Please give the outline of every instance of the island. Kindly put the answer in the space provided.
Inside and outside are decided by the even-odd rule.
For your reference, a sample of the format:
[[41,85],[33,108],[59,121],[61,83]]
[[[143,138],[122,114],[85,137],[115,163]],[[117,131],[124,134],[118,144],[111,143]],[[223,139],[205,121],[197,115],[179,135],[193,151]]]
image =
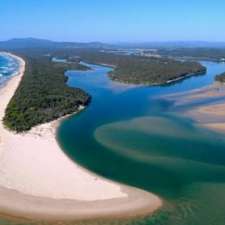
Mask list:
[[206,68],[199,63],[194,61],[182,61],[173,59],[166,57],[149,57],[132,55],[116,54],[105,52],[99,50],[83,49],[60,49],[62,50],[57,50],[55,54],[63,56],[66,55],[71,57],[75,56],[79,56],[85,62],[98,64],[105,65],[112,67],[113,69],[109,74],[109,76],[112,80],[132,84],[157,85],[166,84],[177,81],[183,79],[187,77],[206,73]]
[[134,84],[155,85],[161,85],[177,81],[185,78],[192,75],[204,74],[206,72],[206,68],[199,63],[195,62],[183,62],[169,59],[165,59],[151,58],[153,59],[139,58],[141,59],[136,58],[125,63],[121,63],[108,75],[112,78],[110,79],[121,82]]

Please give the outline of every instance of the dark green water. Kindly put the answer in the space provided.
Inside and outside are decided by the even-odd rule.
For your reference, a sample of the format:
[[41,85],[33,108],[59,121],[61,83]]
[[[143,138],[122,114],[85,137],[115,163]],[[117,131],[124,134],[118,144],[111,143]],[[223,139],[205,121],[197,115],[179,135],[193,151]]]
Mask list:
[[92,95],[92,103],[81,113],[71,117],[63,122],[58,131],[58,139],[66,154],[83,166],[105,177],[144,189],[155,193],[162,197],[166,202],[165,206],[152,217],[139,221],[134,224],[163,225],[225,225],[225,136],[198,127],[193,121],[182,116],[182,110],[175,107],[173,102],[159,96],[176,93],[202,87],[212,83],[216,74],[225,71],[225,64],[220,64],[208,62],[203,62],[208,69],[207,75],[190,78],[169,86],[153,87],[138,87],[120,84],[110,81],[106,74],[111,70],[105,67],[92,65],[93,70],[86,72],[68,72],[69,79],[68,85],[82,88]]

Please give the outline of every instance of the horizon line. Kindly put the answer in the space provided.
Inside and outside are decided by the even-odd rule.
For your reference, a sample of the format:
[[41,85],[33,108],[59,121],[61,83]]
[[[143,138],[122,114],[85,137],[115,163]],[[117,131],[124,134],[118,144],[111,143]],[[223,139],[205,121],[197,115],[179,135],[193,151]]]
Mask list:
[[14,37],[6,39],[1,39],[0,42],[5,42],[13,40],[23,40],[28,39],[39,40],[55,42],[60,43],[60,42],[79,43],[96,43],[115,44],[142,44],[161,43],[208,43],[221,44],[221,43],[225,44],[225,41],[220,41],[214,40],[216,41],[208,40],[197,40],[199,39],[193,40],[184,40],[180,39],[174,40],[157,40],[133,41],[120,41],[122,40],[117,41],[113,41],[95,40],[91,41],[71,40],[59,40],[47,38],[37,37]]

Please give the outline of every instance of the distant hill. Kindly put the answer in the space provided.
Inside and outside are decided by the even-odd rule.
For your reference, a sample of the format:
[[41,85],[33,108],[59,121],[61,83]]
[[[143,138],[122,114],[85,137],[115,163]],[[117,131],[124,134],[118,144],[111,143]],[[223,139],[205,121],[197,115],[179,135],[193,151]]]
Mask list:
[[194,41],[184,41],[162,42],[144,42],[134,43],[122,42],[111,44],[99,42],[58,42],[49,40],[34,38],[14,38],[16,39],[11,39],[7,41],[0,41],[0,49],[11,49],[34,48],[84,48],[107,49],[115,49],[122,48],[120,49],[141,48],[155,48],[159,49],[160,48],[167,49],[190,48],[225,48],[225,42],[216,42]]
[[11,49],[26,48],[43,47],[53,47],[57,44],[55,42],[48,40],[41,39],[29,38],[20,39],[14,38],[16,39],[11,39],[7,41],[4,41],[0,42],[0,47],[3,48],[13,48]]
[[0,44],[0,48],[3,49],[13,49],[32,48],[111,48],[114,46],[107,44],[106,44],[99,42],[80,43],[78,42],[57,42],[43,39],[31,38],[14,38],[16,39],[12,39],[5,41],[1,41]]

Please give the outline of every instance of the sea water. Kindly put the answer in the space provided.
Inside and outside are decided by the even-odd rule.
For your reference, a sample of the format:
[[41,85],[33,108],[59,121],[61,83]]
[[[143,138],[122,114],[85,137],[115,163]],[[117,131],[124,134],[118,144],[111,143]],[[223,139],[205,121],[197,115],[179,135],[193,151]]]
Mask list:
[[0,88],[11,76],[15,75],[18,70],[19,66],[19,64],[18,60],[14,58],[7,54],[1,53],[0,54]]

